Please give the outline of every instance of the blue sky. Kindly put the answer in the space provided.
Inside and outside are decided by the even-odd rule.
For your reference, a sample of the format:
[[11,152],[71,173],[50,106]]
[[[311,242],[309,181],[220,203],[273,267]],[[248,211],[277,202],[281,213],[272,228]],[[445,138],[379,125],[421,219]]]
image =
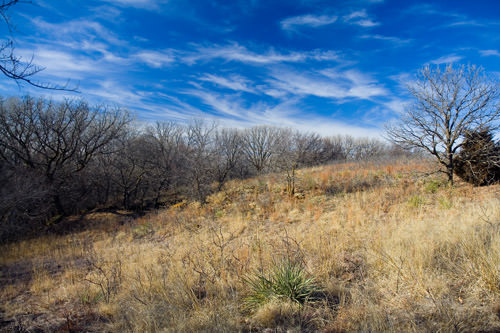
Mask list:
[[16,29],[14,34],[17,54],[46,68],[36,76],[38,81],[63,84],[68,79],[79,86],[80,93],[54,92],[17,84],[6,78],[0,77],[0,87],[3,96],[41,95],[55,99],[70,97],[85,98],[91,102],[129,108],[141,121],[169,120],[188,121],[194,118],[216,119],[223,127],[245,127],[263,124],[288,126],[325,135],[348,134],[356,136],[381,136],[383,124],[397,115],[408,101],[405,85],[424,64],[443,65],[447,63],[480,65],[494,75],[500,75],[500,1],[403,1],[397,0],[289,1],[240,0],[222,1],[158,0],[44,1],[35,0],[33,4],[18,4],[9,11]]

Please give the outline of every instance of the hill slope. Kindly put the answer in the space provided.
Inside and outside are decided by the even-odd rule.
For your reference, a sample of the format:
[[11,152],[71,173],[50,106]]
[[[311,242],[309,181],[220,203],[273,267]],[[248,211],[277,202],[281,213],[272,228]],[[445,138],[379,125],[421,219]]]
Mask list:
[[[429,166],[422,161],[386,164],[343,164],[299,170],[296,195],[290,197],[286,192],[286,182],[282,175],[270,175],[248,180],[229,182],[223,191],[209,197],[206,204],[182,202],[168,209],[135,219],[124,213],[92,213],[65,223],[84,224],[88,229],[59,236],[49,236],[1,246],[1,277],[2,330],[9,331],[14,328],[71,331],[262,331],[270,328],[279,331],[439,331],[494,331],[500,329],[500,232],[500,204],[499,187],[474,188],[462,183],[451,189],[437,176],[426,176]],[[283,268],[297,268],[297,276],[275,274]],[[307,294],[304,298],[292,296],[289,291],[294,288]]]

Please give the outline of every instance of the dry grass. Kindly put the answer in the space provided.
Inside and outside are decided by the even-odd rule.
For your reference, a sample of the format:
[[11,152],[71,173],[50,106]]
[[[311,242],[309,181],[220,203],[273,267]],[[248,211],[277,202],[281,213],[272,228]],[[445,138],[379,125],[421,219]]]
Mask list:
[[[106,215],[89,216],[99,227],[62,236],[50,236],[1,247],[2,283],[2,313],[5,331],[16,326],[24,329],[151,332],[234,331],[320,331],[331,332],[354,331],[492,331],[500,330],[500,204],[499,187],[474,188],[462,183],[451,189],[437,176],[425,176],[430,167],[426,163],[401,162],[390,164],[345,164],[302,170],[299,174],[297,194],[293,197],[286,195],[286,183],[282,175],[270,175],[256,179],[230,182],[222,192],[209,196],[207,204],[187,203],[122,224]],[[321,288],[312,302],[298,304],[285,299],[274,298],[255,309],[247,309],[245,301],[251,291],[245,281],[259,272],[266,274],[282,260],[297,261]]]

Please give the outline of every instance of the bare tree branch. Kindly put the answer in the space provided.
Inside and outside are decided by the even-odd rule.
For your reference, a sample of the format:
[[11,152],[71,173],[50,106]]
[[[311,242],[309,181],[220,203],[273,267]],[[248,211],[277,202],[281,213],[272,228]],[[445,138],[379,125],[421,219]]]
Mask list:
[[[42,66],[37,66],[34,62],[34,57],[28,60],[24,60],[22,57],[15,55],[15,44],[14,39],[11,37],[0,45],[0,72],[6,77],[15,81],[19,86],[23,83],[26,83],[34,87],[44,89],[78,92],[78,87],[76,86],[71,87],[69,80],[63,85],[44,83],[34,80],[35,75],[44,70]],[[32,3],[29,1],[21,1],[17,0],[5,1],[0,2],[0,16],[5,23],[11,35],[13,34],[14,28],[11,22],[10,17],[7,12],[11,7],[19,3]]]

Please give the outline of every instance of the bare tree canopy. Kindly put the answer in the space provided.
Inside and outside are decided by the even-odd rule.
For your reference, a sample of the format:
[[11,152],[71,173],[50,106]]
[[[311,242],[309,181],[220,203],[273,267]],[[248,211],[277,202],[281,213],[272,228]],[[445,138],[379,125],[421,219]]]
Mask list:
[[498,82],[487,75],[482,68],[472,65],[455,67],[451,64],[444,68],[427,66],[420,70],[416,79],[408,84],[408,89],[414,99],[414,103],[405,110],[397,123],[388,126],[387,133],[390,140],[403,147],[422,149],[433,155],[444,169],[450,183],[453,183],[453,175],[455,170],[454,159],[462,145],[464,134],[469,130],[476,130],[488,127],[491,131],[498,129],[500,113],[499,95],[500,91]]
[[[35,87],[45,89],[54,90],[77,91],[77,87],[69,87],[69,81],[62,85],[58,85],[39,82],[34,79],[35,75],[45,69],[33,63],[33,57],[30,59],[24,59],[20,56],[16,55],[15,50],[15,44],[14,39],[11,37],[0,43],[0,72],[6,77],[14,80],[19,84],[23,82]],[[10,8],[19,3],[30,3],[29,1],[11,0],[2,0],[0,3],[0,15],[7,27],[11,35],[12,35],[14,29],[9,16],[8,11]]]
[[279,128],[267,126],[256,126],[258,127],[253,127],[246,130],[243,136],[244,146],[243,150],[246,157],[250,163],[255,169],[257,173],[261,173],[268,167],[274,152],[274,148],[282,136],[281,129]]

